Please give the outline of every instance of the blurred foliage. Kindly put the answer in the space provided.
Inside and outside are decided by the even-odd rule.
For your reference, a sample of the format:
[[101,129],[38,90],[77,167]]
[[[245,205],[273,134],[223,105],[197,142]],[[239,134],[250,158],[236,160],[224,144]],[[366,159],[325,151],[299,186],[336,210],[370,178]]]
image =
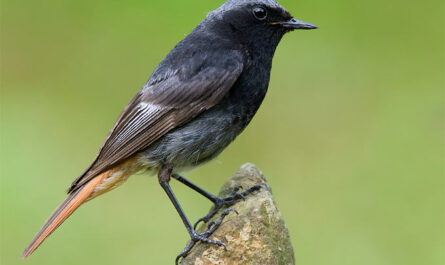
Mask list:
[[[297,264],[326,265],[385,265],[444,264],[444,111],[443,92],[444,78],[443,1],[363,1],[299,1],[281,0],[282,4],[297,18],[320,25],[318,30],[291,33],[285,37],[276,53],[269,92],[256,117],[246,131],[216,160],[187,174],[193,181],[214,193],[243,162],[253,162],[263,171],[273,188],[277,203],[287,222],[295,250]],[[170,264],[189,238],[174,209],[154,177],[134,176],[125,185],[83,206],[43,244],[37,252],[26,261],[21,259],[22,251],[52,211],[65,197],[64,191],[92,160],[108,131],[123,108],[144,83],[153,69],[173,46],[196,26],[209,11],[219,6],[222,2],[205,0],[171,1],[3,0],[1,10],[1,232],[1,264],[46,264]],[[175,182],[174,187],[190,218],[194,220],[206,213],[210,206],[206,200]]]

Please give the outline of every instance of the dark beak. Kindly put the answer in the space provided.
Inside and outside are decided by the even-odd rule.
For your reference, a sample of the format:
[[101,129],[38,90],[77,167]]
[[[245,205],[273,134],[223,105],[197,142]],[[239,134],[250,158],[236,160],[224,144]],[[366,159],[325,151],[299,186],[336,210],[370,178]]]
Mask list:
[[285,28],[292,29],[316,29],[318,28],[316,25],[298,20],[294,18],[291,18],[290,20],[282,22],[278,22],[270,23],[274,25],[279,25]]

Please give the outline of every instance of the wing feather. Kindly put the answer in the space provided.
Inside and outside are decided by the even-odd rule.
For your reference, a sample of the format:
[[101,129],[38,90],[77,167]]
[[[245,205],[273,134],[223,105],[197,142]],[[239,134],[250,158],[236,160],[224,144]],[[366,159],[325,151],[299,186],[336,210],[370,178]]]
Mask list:
[[73,182],[68,192],[72,193],[84,185],[97,175],[101,173],[146,148],[167,133],[193,119],[203,111],[210,108],[219,102],[235,83],[243,69],[242,57],[240,53],[235,51],[230,51],[224,54],[224,59],[217,64],[212,56],[192,58],[188,60],[202,59],[201,64],[191,63],[196,69],[182,69],[174,71],[169,70],[170,76],[161,78],[151,83],[150,82],[138,93],[124,110],[108,135],[95,160],[80,177]]

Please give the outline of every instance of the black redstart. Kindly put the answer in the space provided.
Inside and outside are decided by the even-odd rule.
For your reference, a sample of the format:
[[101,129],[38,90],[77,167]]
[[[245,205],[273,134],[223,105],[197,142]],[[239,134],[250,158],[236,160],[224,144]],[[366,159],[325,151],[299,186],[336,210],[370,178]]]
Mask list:
[[68,190],[69,196],[55,211],[37,234],[24,252],[22,257],[27,257],[65,220],[83,203],[120,185],[131,175],[143,170],[158,174],[158,180],[177,210],[191,237],[190,243],[177,257],[176,264],[181,257],[186,256],[196,242],[200,241],[220,245],[225,244],[208,238],[217,228],[228,211],[224,211],[218,221],[202,234],[197,233],[185,215],[169,185],[170,178],[174,178],[203,195],[214,203],[214,208],[208,215],[198,220],[206,222],[223,206],[227,206],[251,192],[260,189],[260,186],[253,186],[240,193],[237,188],[228,198],[219,198],[205,191],[178,174],[182,170],[197,166],[214,158],[238,136],[252,119],[262,102],[268,87],[273,56],[277,46],[285,33],[298,29],[316,29],[315,25],[297,20],[285,9],[274,0],[229,0],[206,17],[186,38],[176,45],[154,71],[148,81],[126,107],[109,133],[96,158],[83,174],[74,181]]

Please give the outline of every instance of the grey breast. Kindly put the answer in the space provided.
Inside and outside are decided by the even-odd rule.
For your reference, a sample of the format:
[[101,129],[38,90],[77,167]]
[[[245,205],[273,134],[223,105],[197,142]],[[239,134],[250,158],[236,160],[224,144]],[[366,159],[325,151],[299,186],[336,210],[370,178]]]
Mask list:
[[235,139],[238,134],[242,131],[244,126],[239,122],[238,115],[232,112],[229,106],[222,104],[218,104],[211,109],[203,113],[190,122],[168,133],[148,148],[143,153],[145,158],[153,162],[173,165],[176,169],[188,167],[193,167],[208,161],[216,156]]

